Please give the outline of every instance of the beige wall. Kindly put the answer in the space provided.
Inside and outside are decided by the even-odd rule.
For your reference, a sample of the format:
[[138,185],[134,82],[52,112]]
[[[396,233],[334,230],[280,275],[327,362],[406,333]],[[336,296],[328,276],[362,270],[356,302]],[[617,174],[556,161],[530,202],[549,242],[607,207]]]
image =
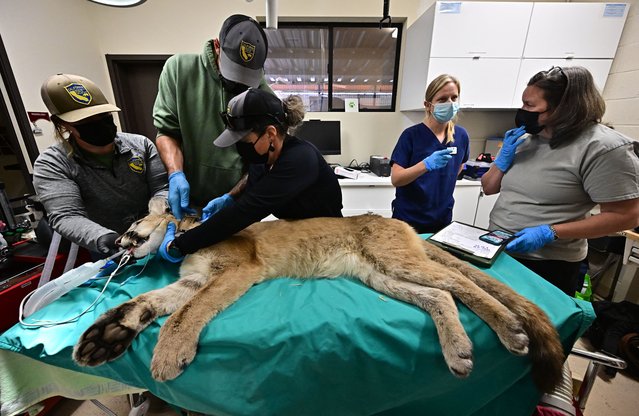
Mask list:
[[629,13],[615,58],[603,93],[607,106],[605,121],[612,123],[616,129],[639,141],[639,0],[630,0],[631,5]]
[[[224,19],[233,12],[257,16],[265,16],[265,0],[255,0],[249,3],[244,0],[150,0],[138,7],[121,9],[105,7],[83,0],[0,0],[0,31],[27,111],[46,111],[39,94],[40,85],[47,76],[59,72],[79,73],[100,84],[111,101],[113,97],[104,54],[170,54],[182,52],[200,52],[206,40],[216,36]],[[329,161],[346,164],[355,158],[359,163],[367,161],[371,154],[389,155],[403,129],[422,120],[421,112],[395,113],[312,113],[313,118],[342,121],[343,155],[328,157]],[[614,123],[616,128],[639,139],[639,20],[637,0],[631,0],[633,5],[605,93],[609,109],[605,119]],[[327,17],[362,18],[377,21],[381,17],[383,1],[374,0],[326,0],[319,2],[307,2],[296,0],[279,0],[279,17]],[[468,110],[460,114],[460,124],[467,128],[471,137],[471,157],[483,151],[484,138],[501,134],[513,125],[514,111],[490,111]],[[390,15],[395,18],[406,18],[409,25],[434,2],[429,0],[396,0],[391,2]],[[44,135],[35,138],[41,150],[53,142],[51,129],[47,122],[39,121],[38,125],[44,129]]]

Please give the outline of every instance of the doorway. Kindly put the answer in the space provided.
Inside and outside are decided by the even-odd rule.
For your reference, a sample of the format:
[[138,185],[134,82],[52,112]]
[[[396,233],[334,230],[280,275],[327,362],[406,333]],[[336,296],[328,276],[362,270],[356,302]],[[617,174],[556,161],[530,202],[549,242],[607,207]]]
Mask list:
[[[17,86],[1,36],[0,37],[0,97],[0,179],[2,191],[6,196],[15,214],[23,213],[26,198],[34,195],[31,174],[33,164],[39,153]],[[4,218],[5,214],[0,209],[0,219],[9,224],[8,219]]]
[[117,106],[122,110],[119,114],[121,123],[121,128],[124,132],[140,134],[154,141],[157,130],[152,122],[153,107],[158,90],[158,81],[165,62],[172,55],[106,55],[107,63]]

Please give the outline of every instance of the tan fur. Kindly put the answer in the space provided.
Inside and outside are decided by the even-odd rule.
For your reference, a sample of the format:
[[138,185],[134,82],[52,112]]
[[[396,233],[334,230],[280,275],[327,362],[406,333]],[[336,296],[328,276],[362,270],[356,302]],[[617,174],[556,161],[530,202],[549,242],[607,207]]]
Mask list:
[[[430,313],[437,329],[445,361],[453,374],[465,378],[472,370],[472,344],[460,322],[453,296],[469,307],[493,329],[507,350],[519,355],[527,354],[530,347],[534,381],[544,391],[550,391],[560,380],[564,354],[556,331],[543,311],[505,285],[422,239],[404,222],[371,215],[342,218],[320,218],[292,221],[259,222],[226,240],[187,256],[180,267],[180,280],[165,287],[141,295],[105,313],[82,336],[74,350],[74,359],[81,365],[95,366],[116,358],[126,350],[135,336],[159,316],[171,315],[161,329],[151,364],[153,378],[163,381],[177,377],[194,358],[200,333],[205,325],[257,283],[281,276],[304,278],[350,276],[387,295],[417,306]],[[156,207],[145,219],[133,225],[120,241],[124,247],[135,247],[134,254],[139,257],[159,248],[158,235],[163,235],[167,224],[175,218]]]

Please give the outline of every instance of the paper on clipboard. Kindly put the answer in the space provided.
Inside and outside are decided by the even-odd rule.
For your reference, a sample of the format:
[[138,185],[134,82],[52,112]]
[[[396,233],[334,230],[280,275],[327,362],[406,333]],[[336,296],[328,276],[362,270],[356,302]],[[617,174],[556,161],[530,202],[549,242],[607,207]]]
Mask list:
[[479,236],[484,234],[488,231],[456,222],[453,222],[442,230],[430,237],[430,239],[459,249],[475,256],[490,259],[494,257],[500,248],[500,246],[489,244],[479,240]]

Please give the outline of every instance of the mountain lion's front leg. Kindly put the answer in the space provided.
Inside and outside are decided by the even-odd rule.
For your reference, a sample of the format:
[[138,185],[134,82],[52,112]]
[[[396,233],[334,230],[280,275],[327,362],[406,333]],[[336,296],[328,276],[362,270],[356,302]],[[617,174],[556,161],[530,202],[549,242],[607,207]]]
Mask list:
[[124,353],[131,344],[136,336],[158,317],[172,313],[192,296],[192,291],[180,280],[168,286],[140,295],[131,300],[109,310],[100,316],[82,335],[74,348],[73,355],[74,360],[81,366],[96,366],[115,359]]
[[227,270],[201,288],[191,299],[169,317],[161,329],[158,341],[155,348],[151,364],[152,377],[160,382],[176,378],[194,359],[200,334],[205,325],[219,313],[229,306],[250,289],[253,285],[261,280],[261,269],[256,266],[241,266],[231,270]]

